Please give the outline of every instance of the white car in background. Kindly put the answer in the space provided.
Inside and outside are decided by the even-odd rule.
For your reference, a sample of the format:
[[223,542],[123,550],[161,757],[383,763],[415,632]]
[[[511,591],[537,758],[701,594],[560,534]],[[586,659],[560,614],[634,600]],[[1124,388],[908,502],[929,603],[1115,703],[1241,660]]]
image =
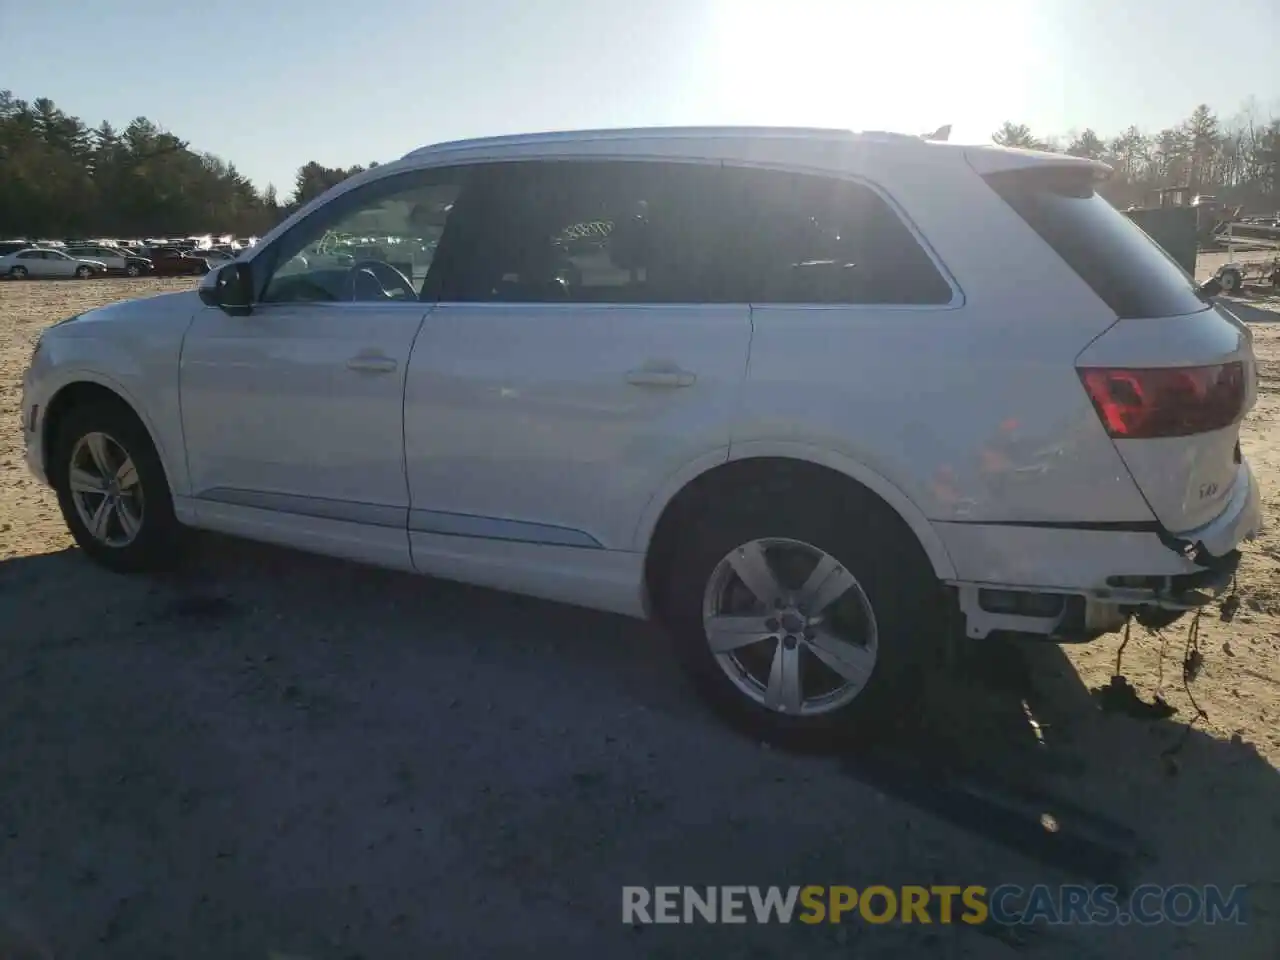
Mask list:
[[102,263],[108,271],[131,277],[138,277],[151,271],[152,266],[149,260],[138,256],[120,247],[105,245],[84,245],[66,248],[66,253],[77,259]]
[[57,249],[32,247],[0,258],[0,276],[8,276],[14,279],[37,278],[56,278],[75,277],[84,279],[106,272],[106,266],[102,261],[75,258]]
[[[1249,331],[1206,300],[1183,271],[1094,189],[1108,167],[1068,156],[839,130],[713,129],[596,131],[497,138],[430,146],[341,182],[192,290],[113,304],[67,319],[44,332],[25,378],[22,417],[29,468],[54,488],[71,533],[88,556],[117,571],[171,563],[183,524],[661,621],[700,690],[722,710],[760,732],[806,735],[836,723],[870,730],[921,704],[911,696],[919,665],[935,662],[953,619],[975,643],[998,632],[1079,642],[1126,623],[1168,624],[1230,585],[1243,541],[1260,529],[1260,495],[1239,444],[1240,425],[1258,392]],[[407,271],[365,249],[336,264],[325,238],[367,235],[368,224],[426,254]]]

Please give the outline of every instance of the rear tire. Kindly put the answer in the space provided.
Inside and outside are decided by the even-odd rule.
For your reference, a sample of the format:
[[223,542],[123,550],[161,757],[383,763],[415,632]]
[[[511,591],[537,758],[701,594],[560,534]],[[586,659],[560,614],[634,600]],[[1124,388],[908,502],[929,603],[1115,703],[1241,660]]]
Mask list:
[[[933,668],[945,646],[947,598],[918,542],[900,518],[868,492],[845,489],[810,490],[783,477],[712,503],[689,527],[673,554],[662,612],[676,642],[678,655],[700,694],[722,717],[754,737],[791,746],[813,746],[824,742],[874,739],[891,731],[917,712],[918,689],[924,672]],[[787,597],[774,611],[737,571],[760,555]],[[832,572],[825,589],[806,592],[797,588],[826,575],[815,572],[819,563]],[[821,594],[850,581],[837,601],[819,610]],[[785,693],[787,675],[795,676],[800,698]],[[758,640],[743,639],[759,635],[758,617],[773,634]],[[708,624],[720,639],[718,651],[712,649]],[[727,607],[719,598],[734,598]]]
[[1239,291],[1242,286],[1242,277],[1239,271],[1232,269],[1222,271],[1219,275],[1219,280],[1221,284],[1223,294],[1233,294]]
[[65,522],[77,543],[88,556],[105,567],[122,573],[170,567],[176,558],[180,532],[164,470],[148,434],[134,413],[121,403],[96,400],[68,412],[56,431],[50,458],[50,475]]
[[10,276],[15,279],[21,280],[27,278],[29,274],[27,268],[20,266],[13,266],[10,271]]

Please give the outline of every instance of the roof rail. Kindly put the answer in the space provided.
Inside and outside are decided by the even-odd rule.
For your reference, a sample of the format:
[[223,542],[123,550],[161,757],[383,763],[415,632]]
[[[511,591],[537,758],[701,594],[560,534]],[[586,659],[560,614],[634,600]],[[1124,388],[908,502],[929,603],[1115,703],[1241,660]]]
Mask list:
[[813,127],[725,126],[670,126],[668,127],[610,128],[506,135],[450,141],[424,146],[406,153],[402,159],[451,150],[490,146],[568,142],[580,140],[626,140],[665,137],[679,138],[756,137],[787,139],[851,139],[858,135],[849,129]]

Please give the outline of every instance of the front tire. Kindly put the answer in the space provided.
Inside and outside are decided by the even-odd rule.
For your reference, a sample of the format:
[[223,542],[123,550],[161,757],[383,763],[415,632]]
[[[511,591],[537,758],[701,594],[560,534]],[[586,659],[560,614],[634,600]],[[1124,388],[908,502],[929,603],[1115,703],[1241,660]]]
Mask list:
[[179,530],[165,473],[148,434],[133,412],[121,403],[96,402],[72,409],[57,428],[51,455],[50,472],[64,519],[77,544],[95,561],[120,573],[169,567],[176,556]]
[[800,746],[831,735],[863,741],[887,733],[916,710],[916,684],[944,648],[946,598],[921,548],[906,524],[869,493],[845,489],[811,490],[787,483],[761,485],[712,504],[690,527],[674,553],[663,610],[684,665],[699,692],[721,715],[756,738]]
[[13,266],[10,271],[10,276],[15,279],[21,280],[27,278],[29,274],[27,268],[20,266]]
[[141,270],[139,266],[135,264],[130,264],[125,268],[125,272],[128,277],[133,278],[140,276]]
[[1239,271],[1231,269],[1221,271],[1219,277],[1219,281],[1222,287],[1222,294],[1233,294],[1238,292],[1242,286],[1242,277]]
[[75,275],[78,279],[87,279],[91,277],[93,272],[92,269],[86,266],[76,268]]

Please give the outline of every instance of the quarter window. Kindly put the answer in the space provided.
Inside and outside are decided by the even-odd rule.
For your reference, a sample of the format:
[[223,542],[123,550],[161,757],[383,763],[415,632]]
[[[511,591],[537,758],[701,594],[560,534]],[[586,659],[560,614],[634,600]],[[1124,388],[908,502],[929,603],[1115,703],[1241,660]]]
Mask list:
[[953,295],[951,287],[899,215],[876,191],[861,183],[825,177],[764,170],[727,169],[733,209],[745,211],[731,242],[732,284],[742,299],[753,303],[929,305],[950,303]]

